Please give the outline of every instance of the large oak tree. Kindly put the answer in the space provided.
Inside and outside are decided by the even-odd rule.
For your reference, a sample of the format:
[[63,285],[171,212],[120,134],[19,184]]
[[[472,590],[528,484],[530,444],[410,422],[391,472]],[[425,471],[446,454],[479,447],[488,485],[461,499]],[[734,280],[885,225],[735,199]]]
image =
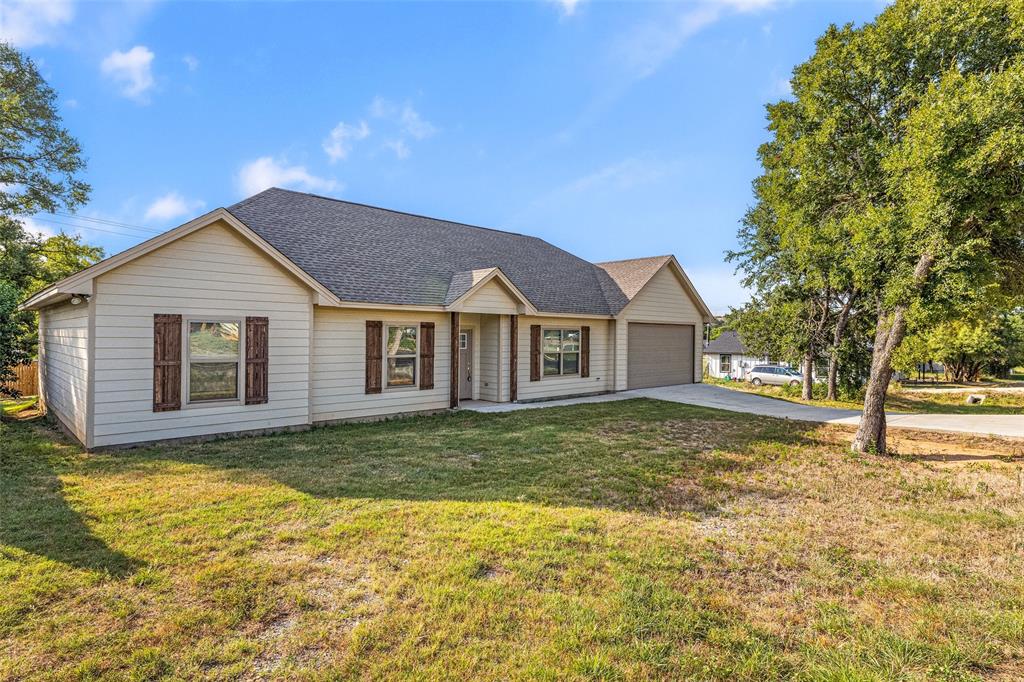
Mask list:
[[[792,100],[768,106],[771,140],[760,150],[764,173],[755,184],[756,202],[741,231],[740,266],[754,274],[778,264],[798,263],[796,278],[780,286],[802,286],[812,268],[821,283],[836,278],[875,318],[871,368],[862,420],[853,445],[857,451],[886,451],[885,398],[892,374],[893,355],[906,334],[908,315],[919,306],[952,306],[979,290],[997,287],[1008,296],[1024,286],[1024,30],[1024,1],[1000,0],[972,3],[955,0],[900,0],[865,26],[830,27],[818,41],[813,56],[794,70]],[[809,306],[816,297],[811,291],[805,296]]]

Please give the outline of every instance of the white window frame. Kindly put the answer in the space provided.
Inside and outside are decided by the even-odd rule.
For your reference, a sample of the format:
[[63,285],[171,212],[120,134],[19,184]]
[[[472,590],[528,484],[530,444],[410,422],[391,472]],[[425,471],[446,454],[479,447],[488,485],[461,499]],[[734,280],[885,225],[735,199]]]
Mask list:
[[[411,390],[418,389],[420,374],[420,342],[421,322],[384,322],[382,338],[383,349],[382,354],[382,383],[385,390],[394,391]],[[389,329],[398,327],[411,327],[415,329],[416,350],[413,355],[414,361],[413,380],[411,384],[390,384],[388,370],[388,359],[399,357],[411,357],[407,355],[389,355],[388,348]]]
[[[720,369],[720,373],[732,373],[732,360],[733,354],[727,353],[720,353],[719,362]],[[728,369],[725,368],[727,363],[728,365]],[[726,361],[726,358],[728,358],[728,364]]]
[[[551,327],[542,327],[541,332],[541,346],[540,351],[541,379],[554,379],[562,377],[578,377],[580,374],[580,365],[582,361],[582,332],[580,327]],[[548,374],[545,370],[544,355],[550,354],[545,349],[544,345],[545,333],[549,331],[558,331],[561,333],[560,340],[560,349],[558,353],[559,359],[559,372],[556,374]],[[564,338],[565,332],[577,332],[579,340],[579,348],[575,351],[567,351],[561,350],[561,343]],[[563,361],[565,352],[577,354],[577,367],[575,372],[568,373],[564,372]]]
[[[238,404],[242,404],[244,393],[245,369],[244,363],[245,355],[245,316],[235,317],[211,317],[202,317],[184,319],[182,344],[184,360],[182,379],[185,399],[184,404],[189,407],[220,406]],[[191,396],[191,365],[193,361],[190,346],[190,329],[192,323],[222,323],[237,324],[239,331],[239,349],[236,361],[237,366],[236,377],[236,396],[233,398],[193,400]],[[207,360],[197,360],[198,363],[223,363],[228,361],[222,359],[211,359]]]

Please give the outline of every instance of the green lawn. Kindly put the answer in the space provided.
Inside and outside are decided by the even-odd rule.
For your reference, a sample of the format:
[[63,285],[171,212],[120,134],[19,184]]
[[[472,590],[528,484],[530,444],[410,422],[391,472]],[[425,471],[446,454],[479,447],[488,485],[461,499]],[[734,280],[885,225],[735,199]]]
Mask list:
[[[1019,679],[1024,673],[1024,503],[1020,463],[988,459],[952,464],[919,457],[879,458],[847,454],[849,431],[643,400],[497,414],[458,414],[193,445],[86,454],[37,422],[2,425],[0,454],[0,679],[428,679],[652,679],[765,680]],[[896,447],[908,453],[923,435],[893,434]],[[977,446],[946,436],[945,450]]]
[[[889,392],[886,403],[886,409],[893,412],[951,414],[995,414],[1024,415],[1024,391],[1018,392],[990,391],[984,388],[965,389],[952,393],[916,390],[912,387],[900,388],[894,384]],[[842,400],[830,401],[822,399],[807,401],[800,397],[799,390],[767,385],[755,386],[748,382],[734,382],[715,380],[706,381],[729,388],[801,404],[848,409],[863,410],[862,401]],[[984,402],[979,404],[966,404],[966,397],[970,394],[985,394]]]

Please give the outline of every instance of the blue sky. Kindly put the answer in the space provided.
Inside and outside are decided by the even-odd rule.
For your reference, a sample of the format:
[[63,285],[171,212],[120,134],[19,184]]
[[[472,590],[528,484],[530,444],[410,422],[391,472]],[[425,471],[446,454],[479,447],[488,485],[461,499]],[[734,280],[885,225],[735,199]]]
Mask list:
[[783,2],[768,0],[712,0],[663,4],[590,0],[521,2],[285,3],[4,2],[0,4],[0,34],[29,53],[58,94],[65,123],[84,146],[93,195],[78,217],[38,216],[30,226],[41,230],[78,232],[114,254],[152,235],[148,230],[163,230],[273,184],[436,217],[536,235],[591,261],[675,253],[716,313],[747,299],[723,253],[734,246],[738,222],[751,201],[750,182],[757,175],[756,146],[766,138],[764,104],[787,95],[790,69],[812,53],[815,39],[830,23],[870,21],[883,7],[878,2]]

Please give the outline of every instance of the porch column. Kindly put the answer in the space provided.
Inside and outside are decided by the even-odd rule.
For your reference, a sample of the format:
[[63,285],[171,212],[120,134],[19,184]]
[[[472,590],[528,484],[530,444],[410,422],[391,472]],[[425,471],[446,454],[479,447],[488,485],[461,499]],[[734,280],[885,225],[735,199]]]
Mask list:
[[460,330],[460,312],[451,312],[450,365],[450,408],[457,408],[459,404],[460,370],[459,366],[460,346],[459,342]]
[[518,315],[512,313],[509,317],[510,324],[509,327],[509,373],[509,398],[510,402],[517,402],[517,397],[518,379],[517,375],[518,363],[517,359],[518,351]]

